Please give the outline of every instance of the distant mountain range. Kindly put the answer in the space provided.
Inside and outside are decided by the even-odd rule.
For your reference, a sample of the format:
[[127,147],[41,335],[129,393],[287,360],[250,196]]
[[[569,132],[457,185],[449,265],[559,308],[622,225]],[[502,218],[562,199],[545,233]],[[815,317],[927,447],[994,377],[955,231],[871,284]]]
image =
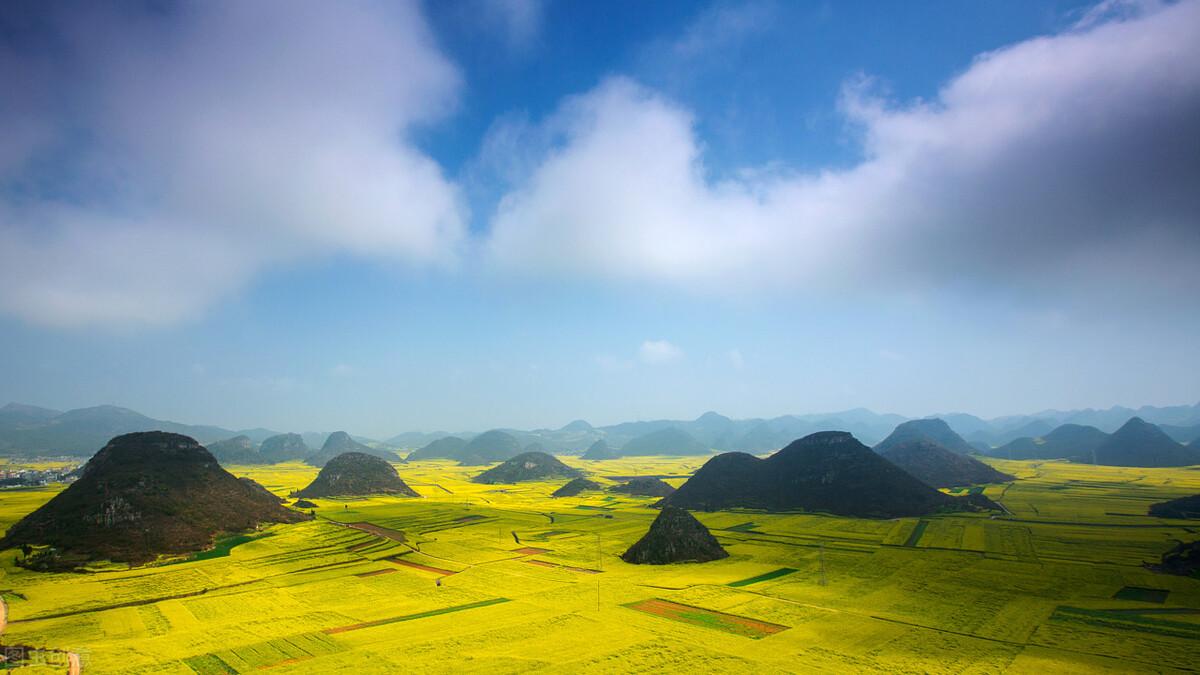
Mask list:
[[[553,454],[580,454],[601,439],[617,454],[632,440],[669,429],[686,433],[701,446],[717,451],[770,452],[812,433],[830,430],[848,431],[867,446],[877,444],[910,418],[860,408],[833,413],[792,415],[769,418],[733,419],[710,411],[693,420],[658,420],[627,422],[597,427],[579,419],[556,429],[495,429],[515,439],[502,447],[474,448],[496,456],[492,461],[506,459],[535,442]],[[154,430],[185,434],[206,445],[243,435],[256,444],[280,432],[260,428],[236,430],[207,425],[192,425],[154,419],[129,409],[106,405],[63,412],[14,402],[0,409],[0,454],[29,454],[89,456],[118,434]],[[1193,405],[1131,408],[1121,407],[1064,411],[1048,410],[1028,415],[1008,416],[987,420],[964,413],[935,414],[976,450],[1003,457],[1009,456],[996,449],[1018,439],[1049,439],[1055,430],[1065,424],[1091,427],[1110,435],[1135,416],[1158,427],[1177,442],[1187,444],[1200,439],[1200,403]],[[462,451],[480,432],[405,432],[381,442],[357,436],[353,440],[377,448],[416,449],[452,435],[465,443],[456,449]],[[310,448],[321,448],[329,435],[326,431],[299,434]],[[1088,452],[1093,447],[1088,439],[1061,439],[1066,446],[1077,442]],[[1022,454],[1042,455],[1027,444]]]

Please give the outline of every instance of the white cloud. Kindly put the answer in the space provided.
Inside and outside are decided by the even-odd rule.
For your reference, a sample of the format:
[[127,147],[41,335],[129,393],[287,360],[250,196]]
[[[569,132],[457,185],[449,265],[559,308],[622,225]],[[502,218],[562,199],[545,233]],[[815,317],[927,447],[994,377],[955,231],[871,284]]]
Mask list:
[[0,135],[0,309],[35,321],[66,325],[93,323],[165,323],[188,317],[238,289],[266,266],[339,251],[420,265],[450,263],[465,236],[464,209],[457,188],[407,139],[412,128],[444,117],[454,103],[460,76],[437,50],[416,5],[262,2],[191,3],[151,13],[94,4],[50,15],[58,52],[0,50],[0,75],[30,86],[18,102],[0,102],[0,126],[19,125],[21,136]]
[[649,365],[663,365],[681,360],[684,355],[680,348],[666,340],[646,340],[640,346],[638,354],[641,361]]
[[655,281],[703,291],[851,288],[896,292],[977,284],[1021,291],[1069,288],[1087,294],[1182,292],[1200,282],[1196,253],[1200,246],[1200,67],[1200,2],[1187,1],[1131,18],[1113,18],[984,54],[942,88],[934,100],[898,104],[875,97],[869,79],[849,84],[841,106],[848,120],[862,130],[864,160],[850,169],[801,174],[772,167],[745,170],[723,180],[713,180],[689,110],[628,79],[612,78],[588,93],[569,99],[533,133],[550,139],[525,181],[502,198],[491,220],[490,253],[502,267],[541,274]]
[[357,373],[358,371],[356,368],[348,364],[340,363],[330,368],[329,372],[330,376],[339,378],[348,377]]
[[510,48],[519,49],[527,47],[537,36],[540,30],[544,12],[544,0],[479,0],[479,11],[493,22],[500,26]]

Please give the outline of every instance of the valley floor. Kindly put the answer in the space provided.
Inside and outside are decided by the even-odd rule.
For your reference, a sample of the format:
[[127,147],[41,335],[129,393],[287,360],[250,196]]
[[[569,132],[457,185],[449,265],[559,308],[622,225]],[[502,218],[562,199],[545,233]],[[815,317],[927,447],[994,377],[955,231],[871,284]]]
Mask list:
[[[1200,470],[1095,467],[1053,462],[988,462],[1022,480],[986,488],[1012,515],[957,515],[877,521],[816,515],[749,512],[696,513],[732,556],[701,565],[633,566],[617,557],[644,533],[656,514],[651,499],[595,493],[555,500],[548,495],[565,481],[488,487],[467,482],[480,469],[433,461],[398,466],[401,474],[424,498],[316,499],[318,520],[231,539],[191,561],[131,570],[112,568],[89,574],[42,574],[16,568],[11,550],[0,557],[0,587],[10,610],[3,642],[79,653],[86,673],[226,673],[270,669],[273,673],[636,671],[893,673],[1192,672],[1200,661],[1200,581],[1145,570],[1177,541],[1200,538],[1200,522],[1146,517],[1148,504],[1200,491]],[[657,475],[678,486],[703,458],[649,458],[594,462],[565,459],[597,476]],[[317,471],[301,464],[233,468],[282,496],[309,483]],[[0,527],[6,527],[55,494],[55,487],[0,492]]]

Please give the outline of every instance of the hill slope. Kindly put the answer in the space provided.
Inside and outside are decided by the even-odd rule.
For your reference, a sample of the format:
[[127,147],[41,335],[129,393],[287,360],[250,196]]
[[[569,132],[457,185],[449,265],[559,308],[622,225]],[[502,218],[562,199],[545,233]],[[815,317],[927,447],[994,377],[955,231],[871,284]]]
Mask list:
[[1042,437],[1022,437],[989,451],[989,455],[1001,458],[1018,460],[1041,459],[1070,459],[1077,461],[1091,463],[1094,451],[1110,436],[1095,427],[1075,424],[1063,424]]
[[1200,463],[1200,451],[1180,445],[1155,426],[1137,417],[1133,417],[1095,449],[1095,462],[1102,465],[1140,467],[1159,467],[1186,466]]
[[320,451],[306,459],[305,462],[313,466],[322,467],[333,458],[344,453],[360,453],[374,456],[387,461],[400,461],[399,457],[390,451],[371,448],[356,441],[345,431],[337,431],[328,436]]
[[553,492],[551,497],[567,497],[576,496],[582,492],[592,490],[598,490],[602,487],[593,481],[580,477],[576,477]]
[[299,434],[287,433],[269,437],[262,442],[259,448],[259,453],[264,462],[273,464],[287,461],[308,459],[313,453],[312,449],[307,445]]
[[666,564],[688,562],[705,562],[725,558],[729,555],[710,532],[686,510],[672,506],[665,506],[651,525],[647,533],[621,556],[625,562],[635,564]]
[[206,448],[222,465],[245,464],[259,464],[264,463],[256,448],[250,438],[244,435],[238,436],[209,444]]
[[485,484],[512,483],[556,477],[579,477],[583,474],[578,470],[570,467],[549,454],[538,452],[531,452],[518,455],[474,477],[471,481]]
[[958,454],[970,454],[975,450],[968,442],[951,429],[945,421],[936,418],[909,421],[899,424],[889,436],[874,447],[875,451],[881,454],[885,453],[892,447],[906,441],[917,440],[925,440],[932,441]]
[[306,487],[292,496],[304,498],[315,498],[337,496],[358,496],[376,494],[387,494],[414,497],[420,496],[400,478],[395,468],[385,460],[375,456],[357,452],[346,452],[338,455],[326,462],[316,478]]
[[622,456],[667,455],[702,455],[710,453],[710,448],[685,431],[675,427],[667,427],[632,439],[623,446],[618,454]]
[[1015,477],[998,471],[990,466],[970,456],[955,453],[935,442],[922,439],[913,439],[894,444],[884,452],[882,456],[928,485],[940,488],[975,484],[1014,481]]
[[447,436],[435,440],[416,450],[407,457],[408,461],[435,459],[458,459],[467,442],[456,436]]
[[674,493],[663,500],[663,504],[695,509],[714,510],[734,507],[759,508],[771,511],[799,510],[828,512],[840,515],[864,517],[892,517],[924,515],[945,509],[967,509],[968,505],[925,484],[860,443],[846,432],[819,432],[796,441],[764,460],[744,453],[726,453],[711,459]]
[[609,460],[618,458],[619,454],[611,448],[603,438],[594,442],[583,454],[580,458],[588,460]]
[[506,432],[498,430],[490,430],[475,437],[463,447],[456,458],[463,464],[476,465],[508,460],[522,453],[522,447],[517,438]]
[[224,470],[210,453],[190,437],[162,432],[139,432],[116,437],[90,459],[78,480],[11,528],[0,543],[0,549],[23,545],[51,545],[63,553],[63,562],[101,560],[142,563],[154,560],[159,554],[182,554],[208,548],[218,533],[249,530],[264,522],[297,522],[311,517],[285,508],[279,499],[249,479],[240,480]]
[[622,493],[637,496],[665,497],[675,492],[675,488],[660,479],[651,477],[635,477],[623,484],[611,488],[612,492]]

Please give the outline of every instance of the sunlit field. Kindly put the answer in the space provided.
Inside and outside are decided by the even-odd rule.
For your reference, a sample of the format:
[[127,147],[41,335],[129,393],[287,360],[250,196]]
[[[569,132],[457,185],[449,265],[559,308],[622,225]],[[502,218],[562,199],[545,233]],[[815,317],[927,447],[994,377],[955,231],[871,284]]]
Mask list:
[[[1144,515],[1150,503],[1200,491],[1200,470],[1093,467],[1056,462],[991,462],[1022,480],[986,489],[1012,516],[956,515],[882,521],[741,511],[696,514],[732,555],[712,563],[655,567],[627,565],[617,556],[642,535],[656,514],[650,499],[594,492],[556,500],[548,495],[565,481],[488,486],[467,482],[483,468],[432,461],[397,465],[402,477],[424,498],[316,499],[318,520],[221,541],[213,552],[155,567],[76,574],[33,573],[13,566],[14,552],[4,554],[1,587],[10,610],[5,642],[78,652],[86,672],[241,673],[267,668],[277,673],[605,671],[689,670],[695,672],[1167,672],[1194,668],[1200,654],[1200,580],[1157,574],[1142,568],[1181,539],[1194,539],[1195,522],[1161,520]],[[657,475],[678,486],[703,459],[648,458],[595,462],[565,459],[608,484],[622,476]],[[307,484],[317,469],[300,464],[231,468],[283,496]],[[0,492],[0,524],[9,525],[57,492],[51,488]]]

